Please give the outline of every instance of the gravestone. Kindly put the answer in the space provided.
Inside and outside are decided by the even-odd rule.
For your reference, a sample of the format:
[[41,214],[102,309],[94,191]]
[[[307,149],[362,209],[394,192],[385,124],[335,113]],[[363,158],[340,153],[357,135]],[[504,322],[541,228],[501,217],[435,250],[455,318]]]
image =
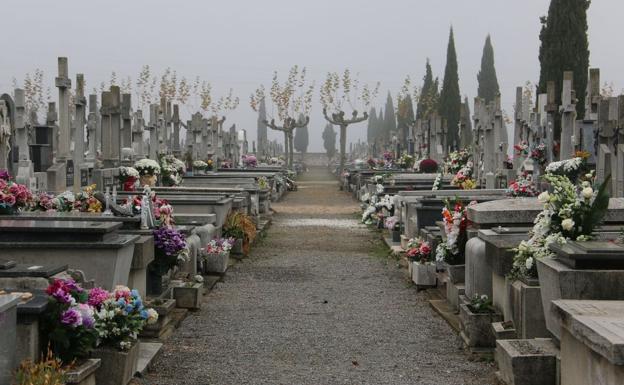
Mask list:
[[91,94],[89,97],[89,110],[87,126],[88,151],[87,158],[88,163],[94,164],[98,153],[101,149],[101,126],[98,104],[97,95]]
[[[89,172],[88,167],[85,163],[84,151],[85,135],[84,137],[85,129],[86,99],[84,93],[84,78],[83,74],[77,74],[76,79],[76,93],[74,97],[75,107],[75,124],[76,128],[74,134],[73,169],[73,179],[71,184],[75,192],[81,191],[81,188],[89,184],[88,177]],[[87,183],[83,185],[83,170],[85,170],[87,177]],[[68,183],[70,173],[68,171]]]
[[134,123],[132,127],[132,145],[133,151],[135,155],[135,159],[140,159],[144,158],[148,154],[145,154],[144,147],[143,135],[145,127],[145,122],[142,110],[137,110],[134,114]]
[[18,363],[16,359],[15,347],[17,340],[16,341],[17,305],[20,300],[20,296],[12,294],[2,294],[0,297],[0,385],[10,385],[12,382],[12,374]]
[[29,128],[26,124],[25,107],[26,109],[24,89],[15,89],[15,130],[17,138],[17,146],[19,157],[17,174],[15,179],[17,183],[24,184],[32,190],[36,189],[37,185],[34,175],[33,165],[30,159],[28,141],[28,130]]
[[577,137],[576,120],[576,101],[575,92],[573,88],[573,71],[566,71],[564,74],[562,96],[562,104],[560,108],[560,111],[562,115],[561,122],[561,136],[560,159],[567,159],[573,157],[575,148],[575,146],[580,138]]

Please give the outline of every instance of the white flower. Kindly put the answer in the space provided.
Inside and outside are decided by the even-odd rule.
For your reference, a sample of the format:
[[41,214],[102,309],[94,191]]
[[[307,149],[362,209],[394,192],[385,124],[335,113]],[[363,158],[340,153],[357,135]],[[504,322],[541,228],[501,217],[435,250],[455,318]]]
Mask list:
[[585,187],[582,191],[582,195],[585,199],[589,199],[592,197],[593,193],[593,189],[590,187]]
[[151,325],[152,324],[156,323],[158,319],[158,314],[154,309],[150,308],[148,309],[147,310],[147,324]]
[[203,283],[204,281],[204,279],[202,275],[195,275],[194,278],[195,282],[199,283]]
[[538,201],[541,203],[548,203],[550,200],[550,194],[547,192],[549,191],[543,191],[538,197]]
[[569,218],[565,219],[564,219],[561,224],[562,228],[567,231],[571,230],[574,226],[575,224],[573,220]]
[[531,270],[531,269],[533,266],[534,261],[532,257],[528,257],[525,262],[525,266],[527,270]]

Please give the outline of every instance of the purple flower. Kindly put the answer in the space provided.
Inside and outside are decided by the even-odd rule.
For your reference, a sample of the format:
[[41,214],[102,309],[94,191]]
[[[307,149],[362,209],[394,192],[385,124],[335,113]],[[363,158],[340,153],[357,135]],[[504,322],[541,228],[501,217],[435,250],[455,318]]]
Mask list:
[[88,304],[93,307],[100,308],[101,304],[107,299],[109,298],[111,294],[107,291],[101,288],[98,287],[92,288],[89,293],[88,300]]
[[9,181],[11,177],[10,176],[9,172],[5,169],[0,169],[0,179],[1,179],[5,181]]
[[61,315],[61,323],[72,327],[76,327],[82,325],[82,313],[74,308],[69,308],[68,310],[64,311]]
[[168,256],[173,256],[177,255],[187,246],[185,238],[183,234],[172,228],[163,227],[154,231],[153,233],[155,245],[156,248],[162,251]]
[[86,304],[79,304],[78,306],[78,310],[81,316],[82,322],[82,326],[89,329],[93,328],[95,324],[94,313],[94,311],[92,307]]

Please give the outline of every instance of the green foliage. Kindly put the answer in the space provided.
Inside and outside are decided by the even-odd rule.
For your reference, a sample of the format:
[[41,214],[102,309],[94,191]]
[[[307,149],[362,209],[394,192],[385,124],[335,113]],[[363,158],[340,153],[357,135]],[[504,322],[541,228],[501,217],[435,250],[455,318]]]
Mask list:
[[385,109],[384,123],[383,138],[390,138],[393,132],[397,131],[397,123],[395,115],[395,111],[393,101],[389,91],[388,94]]
[[447,122],[448,131],[446,144],[448,148],[453,148],[459,145],[459,126],[461,106],[461,98],[459,86],[457,57],[455,47],[453,29],[451,28],[448,44],[447,53],[447,60],[442,89],[439,101],[439,110],[440,114]]
[[483,99],[488,103],[494,100],[496,96],[500,93],[499,85],[494,63],[494,52],[490,35],[488,35],[486,39],[481,62],[481,69],[477,76],[478,80],[478,96]]
[[473,313],[482,314],[490,314],[495,312],[492,302],[487,295],[481,295],[475,294],[471,299],[471,301],[469,305],[470,309]]
[[602,222],[608,210],[609,200],[610,198],[608,188],[611,181],[611,175],[609,175],[599,187],[596,197],[590,209],[583,218],[581,234],[590,236],[595,228],[597,226]]
[[332,159],[336,153],[336,138],[337,134],[334,130],[332,125],[329,122],[325,127],[324,132],[323,130],[322,136],[324,143],[324,147],[326,151],[328,158]]
[[243,239],[243,251],[246,255],[249,253],[251,244],[254,240],[256,236],[256,227],[252,219],[248,216],[240,212],[231,212],[227,216],[223,226],[223,237],[228,238]]
[[[547,82],[554,81],[556,85],[555,94],[557,106],[561,103],[562,84],[564,71],[574,71],[574,90],[576,91],[578,119],[583,119],[585,112],[585,101],[588,78],[589,56],[587,13],[590,4],[590,0],[551,0],[548,16],[541,18],[542,26],[540,34],[541,47],[539,53],[540,69],[539,92],[544,94],[547,89]],[[560,128],[560,120],[558,119],[555,126],[555,134],[557,138]]]
[[407,136],[409,132],[409,126],[413,124],[415,118],[414,115],[413,105],[411,96],[408,94],[403,98],[398,101],[397,127],[399,134],[399,138],[404,148],[407,148]]
[[372,144],[375,140],[376,136],[377,120],[377,114],[375,109],[376,108],[372,107],[369,113],[369,116],[367,128],[367,140],[369,144]]
[[[297,127],[295,132],[294,139],[294,147],[296,151],[303,153],[307,152],[307,149],[309,142],[308,126],[306,125],[302,127]],[[305,122],[305,118],[301,113],[299,117],[299,122]]]
[[425,118],[435,110],[437,106],[439,95],[439,91],[438,78],[434,79],[431,66],[429,61],[427,58],[426,67],[426,73],[423,79],[423,84],[417,105],[416,118],[419,119]]

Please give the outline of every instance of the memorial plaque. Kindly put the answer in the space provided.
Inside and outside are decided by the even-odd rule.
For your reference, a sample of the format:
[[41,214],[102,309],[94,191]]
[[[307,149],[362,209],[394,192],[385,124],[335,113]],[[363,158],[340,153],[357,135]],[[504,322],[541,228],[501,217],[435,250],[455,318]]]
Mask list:
[[74,182],[74,177],[75,171],[74,167],[73,160],[67,160],[66,165],[66,187],[69,187],[73,186]]
[[89,177],[89,169],[87,168],[81,168],[80,171],[80,182],[82,187],[85,187],[89,185],[90,178]]

